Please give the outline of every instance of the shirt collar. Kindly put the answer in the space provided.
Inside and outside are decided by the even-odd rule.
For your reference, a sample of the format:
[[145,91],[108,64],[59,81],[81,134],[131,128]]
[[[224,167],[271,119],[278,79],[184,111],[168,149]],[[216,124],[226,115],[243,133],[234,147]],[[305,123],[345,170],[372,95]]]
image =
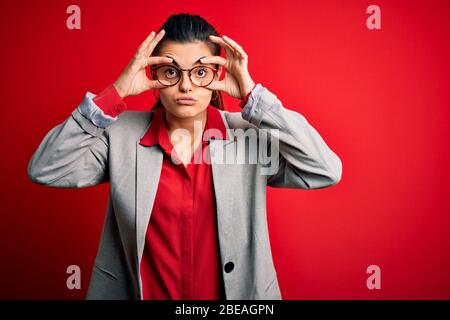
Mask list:
[[[167,153],[172,149],[168,134],[165,117],[165,109],[162,105],[155,110],[151,121],[150,126],[140,140],[141,145],[150,147],[158,143]],[[228,139],[227,129],[219,109],[209,104],[207,108],[207,118],[202,140],[206,144],[206,140],[215,139]],[[217,129],[215,130],[209,130],[207,135],[206,132],[207,129]]]

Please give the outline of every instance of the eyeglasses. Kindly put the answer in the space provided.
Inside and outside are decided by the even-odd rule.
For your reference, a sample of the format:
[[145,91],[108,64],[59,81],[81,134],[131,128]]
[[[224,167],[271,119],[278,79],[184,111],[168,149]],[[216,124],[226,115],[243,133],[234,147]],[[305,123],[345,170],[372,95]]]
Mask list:
[[155,79],[162,84],[166,86],[173,86],[177,84],[181,78],[182,71],[188,71],[189,78],[193,84],[200,87],[204,87],[209,85],[213,81],[218,70],[211,67],[206,66],[202,65],[189,69],[182,69],[170,64],[161,64],[163,65],[152,66],[150,68],[153,79]]

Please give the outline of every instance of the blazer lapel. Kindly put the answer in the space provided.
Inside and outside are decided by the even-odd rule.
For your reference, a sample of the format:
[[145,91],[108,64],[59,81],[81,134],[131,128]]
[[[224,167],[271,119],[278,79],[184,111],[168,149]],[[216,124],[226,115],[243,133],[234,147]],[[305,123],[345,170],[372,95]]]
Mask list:
[[[234,209],[235,198],[239,195],[234,195],[234,185],[239,182],[236,171],[239,168],[233,164],[236,153],[236,143],[234,133],[230,130],[227,122],[224,113],[220,112],[227,131],[227,138],[222,140],[210,140],[209,148],[211,159],[211,164],[215,196],[216,200],[218,231],[221,258],[223,262],[229,261],[233,257],[228,256],[228,252],[233,252],[235,238],[233,235],[232,216]],[[226,161],[228,158],[231,162]]]
[[232,170],[233,168],[231,164],[227,164],[221,161],[225,155],[228,156],[234,146],[234,141],[230,142],[226,140],[212,140],[209,146],[211,157],[211,163],[214,189],[216,201],[218,229],[221,247],[228,246],[229,242],[222,240],[229,239],[228,235],[231,231],[231,216],[233,208],[234,190],[233,186],[236,182]]
[[137,140],[136,171],[136,215],[136,237],[138,260],[136,261],[140,264],[144,248],[146,232],[150,217],[161,173],[163,158],[163,153],[156,145],[151,147],[143,146]]

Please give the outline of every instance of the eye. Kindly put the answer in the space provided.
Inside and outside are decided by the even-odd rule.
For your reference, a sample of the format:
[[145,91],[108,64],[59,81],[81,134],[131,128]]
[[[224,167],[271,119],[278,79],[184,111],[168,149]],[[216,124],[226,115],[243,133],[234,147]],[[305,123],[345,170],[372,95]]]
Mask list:
[[166,67],[164,71],[164,75],[168,78],[173,78],[178,76],[178,72],[175,68],[171,67]]
[[207,70],[204,68],[200,68],[202,67],[196,69],[196,76],[203,77],[205,77],[207,73]]

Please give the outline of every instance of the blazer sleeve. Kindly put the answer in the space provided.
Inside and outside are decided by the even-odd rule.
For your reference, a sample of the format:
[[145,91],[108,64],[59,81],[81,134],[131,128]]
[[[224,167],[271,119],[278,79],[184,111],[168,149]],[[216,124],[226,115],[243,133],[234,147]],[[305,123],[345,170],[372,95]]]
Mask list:
[[52,187],[77,188],[91,186],[109,181],[108,170],[108,127],[116,121],[119,117],[112,117],[104,113],[93,101],[95,94],[87,92],[81,103],[64,122],[51,129],[44,137],[28,164],[28,176],[32,182]]
[[270,133],[271,129],[278,129],[278,135],[270,135],[270,140],[277,139],[278,147],[278,170],[273,174],[267,176],[267,185],[273,187],[279,187],[309,189],[317,189],[335,185],[341,180],[342,172],[342,164],[340,159],[328,146],[319,134],[300,113],[285,108],[277,97],[266,88],[258,83],[253,90],[247,103],[241,113],[243,118],[260,129],[266,129]]

